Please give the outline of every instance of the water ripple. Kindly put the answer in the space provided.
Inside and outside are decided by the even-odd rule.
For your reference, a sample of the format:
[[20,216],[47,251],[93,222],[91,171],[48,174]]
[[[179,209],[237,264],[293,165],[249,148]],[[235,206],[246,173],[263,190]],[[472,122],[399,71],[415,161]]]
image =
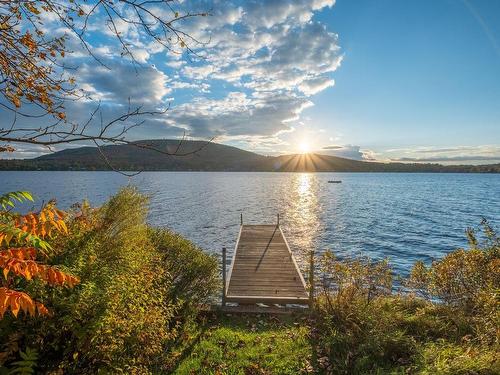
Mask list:
[[[56,197],[63,208],[86,197],[92,204],[99,205],[122,186],[132,182],[151,197],[149,221],[152,225],[168,227],[188,237],[208,251],[219,253],[223,245],[231,252],[239,229],[239,217],[242,212],[246,223],[274,223],[279,212],[283,229],[294,252],[300,260],[305,259],[308,251],[322,252],[327,249],[335,251],[339,256],[366,255],[376,259],[389,258],[398,272],[405,274],[416,260],[431,261],[458,247],[466,247],[464,231],[468,226],[477,226],[483,216],[500,230],[500,175],[458,174],[406,174],[324,173],[318,174],[296,173],[248,173],[146,172],[131,180],[112,172],[0,172],[0,192],[31,188],[40,201]],[[330,179],[341,179],[343,184],[328,184]]]

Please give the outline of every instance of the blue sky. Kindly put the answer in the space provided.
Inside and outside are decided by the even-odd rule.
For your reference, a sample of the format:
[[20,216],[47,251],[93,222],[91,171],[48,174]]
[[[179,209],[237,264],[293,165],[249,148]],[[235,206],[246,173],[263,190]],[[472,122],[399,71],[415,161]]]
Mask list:
[[[334,7],[318,14],[317,19],[326,23],[339,34],[339,42],[344,54],[342,65],[334,74],[336,85],[320,93],[314,98],[315,106],[302,114],[310,117],[310,123],[329,130],[342,143],[355,144],[381,154],[376,156],[386,158],[413,158],[460,159],[468,155],[489,155],[492,150],[498,158],[498,145],[500,141],[500,2],[492,0],[461,1],[457,0],[399,1],[380,0],[376,1],[362,0],[357,1],[339,0]],[[432,149],[456,149],[457,153],[452,151],[432,153]],[[416,152],[419,148],[426,152]]]
[[[172,107],[165,115],[151,119],[128,135],[135,139],[180,137],[185,133],[198,140],[216,136],[216,141],[265,154],[293,153],[306,150],[365,160],[400,161],[432,161],[446,163],[481,163],[500,162],[500,0],[432,0],[410,1],[388,0],[266,0],[196,0],[176,3],[179,12],[211,10],[212,16],[192,19],[180,25],[183,29],[207,45],[189,45],[204,58],[174,54],[153,43],[138,29],[129,24],[118,24],[123,39],[129,42],[140,65],[135,67],[120,55],[120,47],[103,25],[101,16],[97,13],[89,27],[89,38],[93,51],[110,69],[106,69],[86,54],[74,37],[67,40],[75,52],[67,60],[74,66],[79,66],[76,74],[77,82],[94,100],[68,104],[67,113],[71,121],[84,122],[91,110],[100,101],[105,119],[121,112],[127,101],[150,108]],[[15,157],[34,157],[47,150],[19,147]],[[47,20],[46,30],[54,35],[65,31],[52,20]]]

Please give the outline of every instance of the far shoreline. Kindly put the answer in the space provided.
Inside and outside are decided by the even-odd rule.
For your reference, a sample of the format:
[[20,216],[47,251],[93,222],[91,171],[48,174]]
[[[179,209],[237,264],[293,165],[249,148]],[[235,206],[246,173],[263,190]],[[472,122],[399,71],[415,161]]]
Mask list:
[[335,173],[338,174],[461,174],[476,174],[480,175],[495,174],[500,174],[500,171],[417,171],[245,171],[223,170],[142,170],[123,170],[101,169],[96,169],[94,170],[88,169],[11,169],[0,169],[0,173],[3,172],[108,172],[117,173],[121,172],[126,173],[155,173],[159,172],[166,173],[170,172],[177,173],[258,173],[267,173],[272,174],[277,173],[292,174],[296,173],[329,174]]

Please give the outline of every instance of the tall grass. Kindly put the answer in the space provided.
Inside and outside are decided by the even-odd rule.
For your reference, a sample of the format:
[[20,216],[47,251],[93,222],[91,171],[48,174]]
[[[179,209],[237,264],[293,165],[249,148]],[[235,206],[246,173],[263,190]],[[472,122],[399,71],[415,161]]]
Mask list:
[[408,373],[429,374],[500,374],[499,341],[500,311],[499,307],[500,273],[500,243],[497,235],[487,223],[483,222],[482,232],[468,230],[470,249],[458,249],[427,267],[422,263],[417,263],[410,276],[403,284],[413,292],[409,294],[392,294],[392,271],[388,262],[371,262],[366,259],[338,260],[330,253],[326,253],[322,258],[323,285],[318,300],[317,328],[316,333],[320,354],[328,358],[322,365],[322,372],[336,374]]
[[0,333],[1,337],[10,337],[8,345],[34,348],[40,353],[39,372],[62,371],[66,373],[156,373],[161,372],[177,339],[182,336],[183,328],[190,318],[186,311],[195,311],[197,305],[205,300],[218,285],[216,260],[206,254],[189,242],[168,231],[150,228],[146,223],[148,200],[135,189],[129,187],[122,190],[101,208],[92,209],[86,205],[81,206],[73,212],[69,225],[71,236],[59,243],[59,256],[54,261],[63,265],[82,280],[74,290],[51,291],[40,288],[33,291],[41,300],[49,300],[54,312],[50,318],[0,322]]

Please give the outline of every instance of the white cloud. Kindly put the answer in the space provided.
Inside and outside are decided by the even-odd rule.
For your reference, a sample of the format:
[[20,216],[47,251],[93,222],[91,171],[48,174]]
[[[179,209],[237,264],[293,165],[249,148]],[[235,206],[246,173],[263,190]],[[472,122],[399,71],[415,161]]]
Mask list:
[[[325,26],[312,20],[313,12],[333,5],[335,1],[250,1],[241,3],[231,11],[231,3],[214,2],[214,9],[224,9],[215,13],[216,23],[210,23],[208,18],[195,32],[202,36],[203,29],[211,34],[211,42],[205,50],[205,58],[180,69],[180,76],[191,80],[204,81],[214,81],[245,94],[247,104],[243,107],[236,106],[230,117],[227,110],[228,98],[224,94],[217,99],[211,97],[198,97],[174,110],[169,123],[185,127],[195,134],[207,134],[212,131],[216,134],[246,135],[250,137],[256,134],[269,135],[292,129],[286,123],[298,119],[305,106],[313,105],[309,97],[335,84],[330,74],[338,68],[342,60],[337,35],[327,30]],[[201,111],[196,107],[208,102],[213,103],[210,113]],[[210,91],[216,93],[215,84]]]
[[299,86],[299,89],[305,94],[309,96],[315,94],[324,90],[325,89],[334,85],[334,80],[327,77],[321,76],[319,77],[302,81]]
[[164,97],[172,92],[172,88],[168,86],[169,79],[165,73],[152,66],[143,66],[135,67],[129,64],[114,60],[104,61],[109,68],[99,65],[91,65],[86,63],[81,66],[78,72],[79,81],[89,92],[96,99],[112,102],[119,105],[126,105],[130,97],[131,103],[146,104],[154,106],[161,105]]
[[362,150],[360,146],[356,145],[351,145],[333,145],[325,146],[320,150],[316,152],[319,154],[328,155],[340,157],[349,159],[358,160],[370,161],[376,159],[374,151],[368,150]]
[[313,11],[321,9],[328,6],[333,6],[334,0],[297,0],[293,1],[285,0],[275,0],[273,1],[248,1],[244,10],[246,19],[248,24],[252,29],[256,29],[260,27],[270,28],[286,21],[302,23],[310,21],[313,15]]
[[[157,108],[166,106],[167,102],[175,98],[172,108],[165,117],[160,116],[133,134],[137,138],[165,137],[186,129],[193,137],[208,137],[217,135],[224,139],[244,142],[255,147],[260,142],[263,148],[283,143],[279,136],[294,129],[292,122],[299,120],[303,110],[313,104],[312,96],[333,85],[332,73],[339,67],[342,57],[336,34],[314,19],[315,12],[334,6],[334,0],[253,0],[249,1],[196,0],[178,3],[180,13],[211,10],[212,16],[189,19],[178,23],[179,27],[204,43],[190,45],[201,57],[193,55],[188,58],[168,51],[162,46],[149,40],[141,29],[130,23],[118,21],[116,25],[125,43],[129,45],[139,65],[131,65],[128,58],[121,58],[122,47],[103,22],[104,14],[98,14],[92,23],[88,25],[88,33],[94,53],[107,67],[87,55],[76,37],[69,34],[68,44],[75,53],[68,60],[71,65],[80,67],[75,74],[79,85],[102,103],[105,119],[117,114],[129,103]],[[96,106],[96,102],[81,101],[67,106],[68,117],[82,122]],[[65,30],[55,29],[50,19],[48,31],[61,35]],[[154,8],[158,15],[166,9]],[[34,128],[37,120],[27,120]],[[128,15],[131,20],[136,16]]]
[[495,163],[500,161],[500,146],[492,145],[481,145],[477,146],[463,146],[441,147],[419,147],[411,148],[391,149],[386,151],[391,161],[406,162],[455,163],[459,162],[470,163]]
[[302,110],[313,104],[308,99],[294,96],[278,95],[272,96],[268,95],[264,98],[254,98],[240,92],[231,92],[222,99],[197,98],[191,102],[175,106],[167,116],[167,124],[178,126],[188,130],[190,134],[196,137],[207,137],[212,135],[223,136],[227,139],[239,139],[243,136],[274,136],[280,132],[288,131],[292,128],[287,123],[298,118]]
[[500,162],[500,155],[474,155],[464,154],[466,155],[452,156],[426,157],[417,158],[407,157],[394,158],[390,161],[407,162],[430,163],[436,163],[443,162],[441,163],[452,162],[480,162],[484,161],[491,162]]
[[186,63],[185,61],[179,60],[171,60],[173,61],[169,61],[165,64],[168,66],[175,69],[179,69],[185,65]]

